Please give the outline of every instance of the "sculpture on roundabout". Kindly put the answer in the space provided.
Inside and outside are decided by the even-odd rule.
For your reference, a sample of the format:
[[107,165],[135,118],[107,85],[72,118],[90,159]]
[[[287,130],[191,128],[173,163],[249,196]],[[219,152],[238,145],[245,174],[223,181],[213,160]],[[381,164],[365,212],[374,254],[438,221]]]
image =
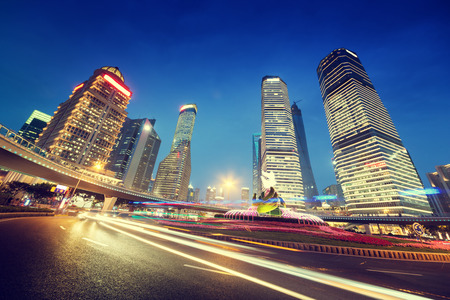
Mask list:
[[259,214],[267,214],[273,216],[281,216],[282,212],[280,208],[286,208],[286,204],[284,200],[280,197],[278,195],[273,186],[275,183],[275,178],[273,173],[267,172],[262,171],[261,182],[262,180],[263,190],[257,200],[256,197],[256,192],[253,196],[252,206],[256,206],[256,209]]
[[261,181],[262,181],[263,190],[257,198],[256,192],[253,196],[253,201],[251,206],[246,210],[231,210],[225,213],[226,218],[236,219],[263,216],[274,217],[278,217],[286,219],[295,219],[304,224],[320,225],[324,225],[325,223],[322,219],[316,216],[300,212],[296,212],[286,207],[285,201],[279,196],[274,187],[276,183],[274,174],[270,172],[266,172],[262,171]]

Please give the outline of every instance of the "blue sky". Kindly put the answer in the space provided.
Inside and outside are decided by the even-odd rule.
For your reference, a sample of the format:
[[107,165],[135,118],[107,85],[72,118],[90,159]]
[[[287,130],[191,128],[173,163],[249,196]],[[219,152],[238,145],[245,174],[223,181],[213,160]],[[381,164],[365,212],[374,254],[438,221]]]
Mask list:
[[179,106],[188,103],[197,103],[198,112],[192,143],[192,165],[191,184],[201,189],[201,198],[205,197],[205,188],[209,185],[219,186],[226,176],[237,180],[231,197],[237,198],[241,186],[251,186],[252,134],[260,131],[261,109],[260,85],[263,75],[278,75],[287,83],[291,102],[300,100],[313,170],[320,190],[336,182],[331,164],[332,151],[316,73],[318,62],[336,48],[345,47],[357,53],[387,109],[426,186],[425,172],[435,171],[433,166],[450,163],[449,114],[450,62],[448,52],[450,44],[450,1],[324,1],[317,3],[310,1],[97,1],[3,1],[0,5],[0,78],[1,98],[0,123],[17,131],[35,108],[52,115],[59,104],[67,99],[75,86],[90,77],[96,69],[106,65],[119,67],[134,95],[127,109],[130,118],[156,118],[155,128],[162,140],[157,163],[168,154],[175,129]]

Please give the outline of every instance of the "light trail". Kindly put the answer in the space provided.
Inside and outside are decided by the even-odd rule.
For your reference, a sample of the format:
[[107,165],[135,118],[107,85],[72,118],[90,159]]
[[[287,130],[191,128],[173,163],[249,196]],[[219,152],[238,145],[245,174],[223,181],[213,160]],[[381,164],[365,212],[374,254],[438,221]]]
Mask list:
[[226,275],[232,276],[233,275],[229,273],[216,270],[203,268],[202,267],[194,266],[186,264],[183,265],[186,267],[188,267],[201,270],[217,273],[221,274]]
[[63,226],[59,226],[62,230],[66,230],[67,229]]
[[101,224],[106,227],[110,229],[128,236],[147,244],[161,249],[174,254],[197,262],[203,264],[230,274],[244,279],[285,294],[293,297],[299,299],[312,300],[314,299],[293,291],[286,289],[265,281],[259,279],[233,270],[211,262],[202,259],[162,245],[147,240],[138,236],[122,230],[116,228],[106,224],[102,222]]
[[302,250],[294,249],[281,246],[272,245],[268,244],[251,241],[244,240],[240,239],[232,238],[232,240],[234,240],[247,243],[253,244],[260,245],[268,247],[276,248],[290,251],[299,252],[303,252]]
[[82,239],[87,241],[101,246],[108,247],[108,245],[106,244],[101,243],[90,239],[85,237],[82,238]]
[[[300,268],[269,260],[262,259],[241,253],[237,253],[222,249],[189,241],[199,239],[200,237],[180,232],[167,230],[166,233],[183,237],[183,239],[161,233],[160,234],[147,231],[139,224],[121,220],[113,220],[103,217],[95,217],[94,219],[113,224],[159,238],[191,247],[221,255],[261,267],[319,283],[377,299],[429,299],[399,291],[373,285],[339,277]],[[162,231],[160,227],[149,225],[148,224],[144,227],[152,228],[156,228]],[[151,245],[156,244],[139,237],[139,239]],[[103,223],[103,225],[116,230],[120,230]],[[227,243],[228,245],[236,247],[241,245]],[[211,238],[206,241],[212,242]],[[125,232],[129,236],[130,234]],[[248,247],[254,250],[254,248]]]
[[367,269],[366,269],[367,271],[376,272],[386,273],[395,274],[407,275],[414,276],[424,276],[421,274],[409,273],[396,271],[384,270]]

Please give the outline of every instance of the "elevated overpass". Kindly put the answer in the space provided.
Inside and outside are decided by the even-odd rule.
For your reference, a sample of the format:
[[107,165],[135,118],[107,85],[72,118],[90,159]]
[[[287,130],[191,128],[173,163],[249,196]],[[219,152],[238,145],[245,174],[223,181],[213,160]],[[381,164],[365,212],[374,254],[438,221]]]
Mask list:
[[86,171],[76,166],[59,159],[59,158],[48,153],[22,137],[13,131],[0,124],[0,166],[17,172],[51,181],[63,185],[87,191],[103,194],[105,197],[104,210],[111,210],[117,198],[127,199],[133,201],[142,201],[174,203],[183,203],[181,202],[160,198],[144,193],[140,193],[126,188],[120,185],[121,181],[111,177]]

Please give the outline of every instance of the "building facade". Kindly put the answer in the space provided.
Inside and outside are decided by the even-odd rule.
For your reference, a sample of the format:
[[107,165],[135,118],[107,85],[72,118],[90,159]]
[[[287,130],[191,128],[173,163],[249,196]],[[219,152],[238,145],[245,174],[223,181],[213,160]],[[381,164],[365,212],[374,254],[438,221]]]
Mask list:
[[26,139],[34,143],[48,123],[51,119],[51,116],[35,109],[30,116],[21,128],[18,133]]
[[141,191],[148,191],[161,141],[154,128],[155,120],[143,119],[132,119],[126,118],[117,141],[111,154],[109,166],[110,170],[115,172],[115,177],[123,180],[125,187]]
[[206,190],[205,200],[207,204],[210,204],[215,200],[216,196],[216,189],[217,188],[208,186]]
[[450,214],[450,164],[445,165],[435,166],[436,172],[427,173],[427,177],[432,187],[438,189],[438,193],[431,196],[433,200],[430,204],[432,205],[433,211],[436,215],[440,215],[449,216]]
[[154,194],[169,199],[185,201],[188,195],[188,189],[191,171],[191,140],[197,112],[197,106],[194,104],[188,104],[181,107],[179,116],[170,152],[168,156],[160,163],[155,180],[154,189]]
[[333,160],[337,181],[341,185],[349,213],[356,215],[403,215],[410,216],[431,214],[431,210],[426,196],[409,192],[424,188],[408,152],[405,148],[389,115],[359,59],[354,52],[342,48],[333,51],[319,63],[317,71],[329,131],[334,155]]
[[312,169],[308,150],[305,130],[303,121],[302,112],[295,103],[291,106],[291,110],[294,126],[300,165],[302,176],[304,192],[304,196],[308,199],[312,199],[313,197],[318,195],[318,191]]
[[69,99],[60,104],[51,120],[41,134],[36,144],[40,147],[68,162],[89,167],[95,166],[98,170],[104,168],[107,162],[127,114],[125,110],[131,97],[131,92],[124,82],[123,76],[117,67],[105,67],[95,70],[94,74],[86,81],[75,87]]
[[280,196],[286,201],[287,205],[294,201],[296,209],[302,209],[299,199],[303,199],[304,193],[303,184],[296,139],[287,87],[286,83],[279,77],[275,76],[267,76],[262,79],[261,93],[262,97],[261,105],[262,109],[261,150],[261,170],[273,174],[275,183],[274,187]]

